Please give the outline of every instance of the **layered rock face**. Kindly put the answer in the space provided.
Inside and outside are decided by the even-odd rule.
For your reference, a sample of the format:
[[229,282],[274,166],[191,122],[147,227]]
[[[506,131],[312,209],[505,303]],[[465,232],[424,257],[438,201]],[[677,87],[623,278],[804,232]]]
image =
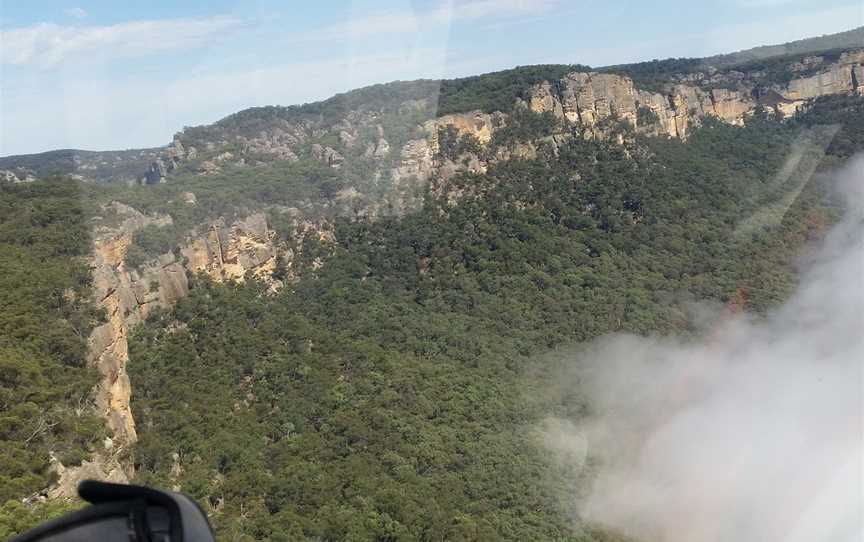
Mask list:
[[488,144],[491,140],[495,130],[505,124],[506,115],[502,113],[487,114],[479,111],[467,112],[469,113],[447,115],[428,121],[424,125],[424,129],[430,139],[431,144],[435,152],[438,153],[438,136],[440,128],[453,127],[461,134],[470,134],[482,145]]
[[101,228],[94,232],[93,275],[94,300],[105,312],[107,322],[95,328],[88,339],[89,362],[99,370],[101,377],[94,391],[94,401],[97,414],[104,418],[111,436],[105,440],[105,448],[77,467],[66,468],[56,460],[52,460],[52,467],[59,477],[58,482],[48,493],[53,497],[70,497],[75,495],[78,482],[86,478],[95,478],[123,482],[133,474],[131,465],[124,464],[123,457],[129,446],[138,439],[130,407],[131,388],[126,368],[128,360],[128,333],[132,327],[146,317],[153,304],[172,302],[188,292],[186,275],[177,263],[166,259],[142,273],[126,269],[124,259],[136,231],[148,225],[169,225],[172,219],[166,216],[149,217],[123,204],[113,203],[110,210],[120,218],[120,224],[112,228]]
[[[710,87],[683,83],[673,84],[668,95],[637,89],[630,77],[609,73],[571,73],[558,82],[546,82],[534,88],[526,104],[534,112],[548,112],[573,124],[581,125],[596,133],[602,132],[603,122],[609,119],[620,119],[644,131],[686,138],[689,130],[705,116],[710,115],[729,123],[739,124],[760,105],[774,107],[786,116],[796,114],[809,100],[823,96],[850,93],[864,93],[864,51],[855,51],[842,54],[837,62],[824,65],[819,72],[811,76],[794,78],[785,85],[772,85],[761,89],[755,80],[759,74],[734,74],[704,80]],[[769,96],[774,99],[759,101],[757,95]],[[709,88],[719,83],[731,88]],[[696,74],[692,79],[700,80],[704,74]]]
[[[760,85],[762,73],[720,72],[713,70],[708,74],[698,73],[671,79],[667,93],[654,92],[638,88],[631,78],[613,73],[573,72],[558,81],[548,81],[534,87],[521,105],[537,113],[548,112],[572,125],[580,126],[595,137],[604,137],[611,121],[624,121],[644,133],[684,138],[708,115],[729,123],[739,124],[759,106],[772,109],[785,117],[792,116],[807,106],[808,101],[823,96],[854,93],[864,94],[864,50],[843,53],[835,62],[827,62],[821,57],[809,57],[806,65],[787,67],[792,72],[817,69],[817,73],[793,78],[785,85]],[[399,161],[387,173],[397,184],[410,180],[426,181],[436,173],[446,177],[458,170],[476,172],[484,172],[488,164],[470,156],[456,164],[441,157],[438,136],[442,128],[454,127],[459,135],[472,135],[482,147],[488,146],[497,130],[508,124],[509,114],[471,112],[447,115],[426,121],[421,128],[422,137],[409,140],[399,151]],[[514,156],[530,157],[537,153],[534,142],[522,142],[509,149],[499,149],[493,160],[508,159]],[[553,147],[561,142],[554,139]]]
[[139,272],[125,268],[124,259],[136,231],[148,225],[164,226],[172,223],[169,216],[148,217],[123,204],[113,203],[114,210],[122,219],[120,227],[96,232],[94,246],[94,267],[93,276],[94,296],[99,306],[105,310],[108,321],[92,331],[89,341],[90,361],[98,368],[103,378],[96,392],[97,410],[105,418],[118,446],[135,442],[137,437],[129,405],[131,392],[126,367],[128,356],[127,337],[130,329],[146,317],[153,306],[169,306],[189,291],[184,270],[170,253]]
[[843,52],[836,63],[828,65],[826,69],[808,77],[793,79],[785,89],[781,89],[784,98],[793,101],[807,100],[821,96],[849,92],[864,93],[864,50]]
[[[452,127],[459,136],[470,135],[482,146],[489,145],[495,130],[506,125],[507,115],[500,113],[488,114],[477,110],[468,113],[447,115],[425,122],[422,127],[423,138],[411,140],[402,148],[398,165],[390,171],[391,177],[398,182],[410,178],[426,182],[442,166],[452,165],[441,159],[439,136],[441,130]],[[472,165],[469,159],[467,169],[473,172],[485,172],[486,165],[477,162]]]
[[[104,448],[80,466],[67,468],[55,460],[51,465],[59,477],[58,483],[48,491],[51,497],[68,497],[76,495],[77,482],[88,477],[121,482],[126,481],[134,474],[131,464],[126,460],[126,453],[138,438],[130,405],[132,393],[127,367],[129,361],[128,337],[133,328],[140,323],[157,307],[169,308],[190,292],[187,274],[204,273],[215,281],[234,280],[242,281],[248,274],[269,281],[274,288],[281,286],[281,282],[269,279],[276,267],[277,256],[282,255],[290,268],[293,254],[288,248],[277,246],[276,234],[269,226],[263,213],[254,214],[229,226],[220,219],[213,223],[205,233],[192,236],[191,240],[178,251],[182,258],[170,252],[162,255],[138,269],[127,267],[125,258],[136,231],[148,225],[165,226],[172,222],[169,216],[147,216],[128,206],[114,202],[110,210],[121,218],[119,225],[108,228],[98,228],[94,237],[93,274],[94,299],[107,316],[107,321],[93,330],[88,340],[89,360],[99,371],[101,378],[93,394],[97,414],[104,418],[110,435],[105,442]],[[298,226],[310,228],[310,224],[298,222]]]
[[[613,73],[573,72],[558,81],[547,81],[534,87],[526,100],[517,106],[524,106],[536,113],[549,113],[571,125],[580,126],[595,137],[605,137],[611,121],[623,121],[644,133],[683,138],[708,115],[728,123],[739,124],[760,105],[774,109],[786,116],[793,116],[811,100],[823,96],[850,93],[864,93],[864,50],[843,53],[835,63],[810,61],[809,67],[817,66],[820,71],[812,76],[792,78],[788,84],[759,88],[757,81],[759,74],[732,73],[711,75],[693,74],[670,84],[668,94],[639,89],[631,78]],[[496,130],[508,124],[509,116],[502,113],[488,114],[478,111],[461,114],[447,115],[425,122],[423,126],[424,138],[409,141],[401,150],[399,163],[391,172],[394,179],[400,180],[412,177],[426,181],[435,173],[446,173],[455,166],[440,157],[438,135],[440,128],[454,127],[459,135],[470,134],[484,147],[491,142]],[[510,149],[500,150],[494,159],[508,159],[514,156],[531,157],[536,153],[534,142],[520,142]],[[486,164],[468,159],[459,169],[477,172],[485,171]],[[759,99],[760,94],[771,99]]]
[[[676,85],[671,95],[665,96],[661,94],[637,89],[631,79],[620,75],[604,73],[574,73],[567,76],[556,84],[545,83],[534,89],[528,103],[530,110],[540,113],[548,112],[573,124],[581,125],[597,133],[602,132],[604,120],[619,119],[639,128],[651,124],[652,131],[676,137],[686,137],[688,130],[695,120],[709,114],[731,123],[741,124],[745,114],[755,109],[756,101],[742,92],[720,89],[707,91],[688,85]],[[650,122],[639,117],[648,117]]]
[[[203,273],[215,281],[234,280],[242,281],[248,272],[260,279],[265,279],[271,276],[276,267],[278,251],[275,244],[276,233],[269,229],[266,217],[263,213],[256,213],[228,227],[221,218],[210,225],[208,231],[181,249],[181,253],[187,260],[186,268],[193,274]],[[290,261],[292,255],[284,250]]]

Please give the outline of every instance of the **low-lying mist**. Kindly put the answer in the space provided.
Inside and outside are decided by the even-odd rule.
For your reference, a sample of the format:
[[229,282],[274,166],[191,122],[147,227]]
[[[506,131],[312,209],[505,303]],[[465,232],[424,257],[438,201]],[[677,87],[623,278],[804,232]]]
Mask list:
[[837,174],[837,185],[848,205],[846,217],[803,262],[800,286],[792,297],[764,319],[741,314],[719,320],[701,341],[616,335],[596,341],[574,359],[580,390],[590,404],[590,416],[577,426],[558,421],[547,425],[547,444],[555,448],[583,449],[598,462],[587,495],[574,498],[579,516],[647,542],[781,541],[790,542],[856,542],[864,540],[864,157],[860,157]]

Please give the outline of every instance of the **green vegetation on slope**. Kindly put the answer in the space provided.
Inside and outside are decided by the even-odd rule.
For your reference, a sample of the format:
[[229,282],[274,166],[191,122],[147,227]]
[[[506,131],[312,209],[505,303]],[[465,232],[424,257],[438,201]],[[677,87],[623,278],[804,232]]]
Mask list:
[[96,381],[95,371],[86,365],[86,340],[98,316],[90,304],[90,270],[86,258],[91,250],[88,217],[83,209],[77,184],[67,179],[53,179],[48,181],[16,185],[0,182],[0,344],[0,503],[27,496],[46,487],[50,481],[49,452],[65,465],[79,464],[104,434],[102,422],[90,414],[89,392]]
[[[176,309],[152,318],[131,340],[131,377],[136,393],[133,406],[141,437],[135,453],[140,481],[166,486],[176,483],[206,504],[221,535],[227,539],[322,540],[603,540],[607,535],[570,522],[572,500],[583,480],[542,453],[535,428],[545,414],[579,417],[580,397],[546,398],[543,384],[531,378],[539,352],[616,330],[650,333],[688,332],[684,305],[694,299],[714,299],[761,312],[783,298],[795,283],[788,259],[833,218],[817,181],[809,184],[780,224],[744,237],[732,236],[737,223],[764,200],[799,128],[809,122],[779,124],[757,114],[744,128],[709,122],[688,140],[644,139],[642,152],[579,139],[536,160],[501,163],[484,175],[463,175],[452,181],[467,194],[455,207],[428,194],[421,210],[403,217],[337,221],[337,248],[322,269],[305,273],[293,289],[268,297],[260,284],[216,285],[200,279]],[[861,129],[850,123],[848,140],[855,142]]]
[[678,74],[684,74],[703,70],[707,67],[700,58],[670,58],[661,60],[656,59],[652,61],[606,67],[598,70],[602,72],[619,74],[630,77],[637,88],[657,92],[662,92],[665,86],[669,84],[672,76]]
[[756,81],[763,84],[778,83],[788,83],[792,78],[808,76],[821,70],[823,66],[818,65],[809,70],[794,72],[788,69],[789,64],[800,60],[804,55],[818,55],[824,57],[826,63],[834,62],[843,51],[864,47],[864,26],[849,31],[821,37],[796,41],[778,45],[759,47],[739,52],[702,58],[673,58],[601,67],[597,71],[626,75],[632,78],[638,88],[664,93],[674,76],[706,71],[710,66],[722,71],[757,72],[763,73]]
[[717,55],[705,58],[705,62],[719,67],[734,66],[749,62],[769,58],[796,55],[800,56],[820,53],[839,49],[860,48],[864,43],[864,25],[859,27],[843,32],[798,40],[782,44],[762,46],[733,53]]
[[49,500],[35,505],[22,503],[16,500],[9,500],[0,506],[0,538],[7,540],[36,526],[82,507],[84,502],[77,500],[61,500]]
[[[391,144],[397,146],[406,138],[393,135],[405,126],[413,127],[427,119],[448,114],[480,110],[489,113],[497,111],[510,112],[519,98],[526,98],[531,87],[544,81],[556,81],[569,72],[590,70],[586,65],[537,65],[520,67],[476,76],[446,80],[399,81],[371,86],[336,95],[324,101],[289,107],[273,106],[250,108],[231,115],[209,126],[185,127],[180,136],[184,144],[204,148],[206,143],[223,139],[223,135],[253,137],[278,125],[280,121],[322,121],[327,127],[345,118],[350,112],[374,111],[385,114],[382,122]],[[405,106],[415,101],[415,106]]]
[[[202,142],[219,140],[218,134],[227,132],[248,137],[270,128],[280,120],[322,119],[330,125],[353,111],[398,112],[405,102],[427,101],[426,118],[473,110],[511,112],[518,98],[524,98],[531,87],[545,81],[556,82],[570,72],[593,70],[590,66],[579,64],[550,64],[525,66],[457,79],[402,81],[375,85],[339,94],[323,101],[288,107],[273,106],[252,108],[231,115],[210,126],[189,127],[184,129],[183,140],[200,146]],[[843,50],[862,47],[864,43],[864,26],[849,31],[771,46],[759,47],[729,54],[700,58],[673,58],[595,68],[599,71],[625,74],[633,78],[638,87],[658,91],[675,75],[704,71],[711,65],[722,70],[766,71],[766,82],[787,82],[794,74],[785,69],[789,63],[809,54],[822,54],[833,60]]]
[[527,91],[535,85],[547,81],[557,81],[570,72],[591,70],[587,65],[535,65],[521,67],[470,77],[442,81],[437,111],[438,115],[463,112],[478,109],[489,114],[496,111],[510,112],[519,98],[526,98]]

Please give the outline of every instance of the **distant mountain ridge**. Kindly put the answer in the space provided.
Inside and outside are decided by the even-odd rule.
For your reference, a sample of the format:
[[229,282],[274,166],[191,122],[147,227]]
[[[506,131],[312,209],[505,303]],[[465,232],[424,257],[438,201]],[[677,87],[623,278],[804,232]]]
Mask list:
[[165,147],[112,151],[91,151],[72,149],[55,150],[34,154],[0,157],[0,179],[25,181],[37,178],[44,178],[56,175],[68,175],[94,182],[117,182],[130,184],[141,181],[142,175],[153,162],[159,158]]
[[756,60],[789,55],[800,55],[818,53],[838,49],[864,47],[864,25],[856,28],[843,32],[798,40],[777,45],[760,46],[728,54],[721,54],[705,58],[706,64],[712,64],[719,67],[732,66]]
[[711,66],[718,68],[725,68],[737,66],[758,60],[795,55],[802,55],[820,53],[837,49],[850,49],[864,46],[864,25],[844,32],[802,39],[780,44],[759,46],[730,53],[719,54],[707,57],[697,58],[668,59],[611,65],[598,68],[602,70],[607,70],[646,66],[671,61],[689,61],[696,65],[704,67]]
[[[300,153],[311,153],[336,167],[357,138],[350,126],[362,117],[387,117],[399,134],[394,141],[371,134],[365,139],[363,153],[382,159],[391,154],[403,160],[384,169],[412,168],[427,150],[406,144],[436,136],[424,122],[449,116],[468,133],[473,133],[471,116],[511,112],[515,104],[534,102],[532,107],[546,108],[535,100],[537,87],[559,87],[568,74],[597,72],[625,78],[593,78],[603,89],[591,88],[583,100],[621,101],[621,93],[628,95],[625,105],[600,106],[608,113],[629,115],[634,126],[641,106],[642,123],[658,115],[661,127],[654,131],[675,136],[684,134],[694,107],[698,118],[707,113],[734,122],[757,106],[768,106],[789,116],[806,101],[827,93],[856,92],[864,77],[856,77],[854,64],[861,67],[864,57],[848,59],[849,52],[864,46],[864,26],[849,31],[704,58],[671,59],[593,68],[582,65],[547,65],[529,66],[452,80],[422,80],[374,85],[340,94],[323,101],[292,106],[272,106],[247,108],[212,124],[185,128],[165,147],[98,152],[69,149],[26,155],[0,157],[0,179],[21,182],[56,175],[69,175],[85,181],[131,184],[150,184],[159,182],[183,165],[204,174],[216,171],[225,164],[245,164],[276,160],[294,161]],[[848,75],[830,72],[846,52],[842,65],[854,65]],[[608,88],[619,95],[603,96]],[[824,76],[842,81],[821,81]],[[681,92],[680,84],[692,87]],[[434,153],[436,141],[429,141]],[[788,86],[798,80],[796,89]]]

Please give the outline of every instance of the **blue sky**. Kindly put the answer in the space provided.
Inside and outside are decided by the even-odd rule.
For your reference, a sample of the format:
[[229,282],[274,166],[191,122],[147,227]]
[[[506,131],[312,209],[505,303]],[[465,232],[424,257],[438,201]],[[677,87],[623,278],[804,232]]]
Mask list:
[[240,109],[258,105],[303,103],[372,83],[402,79],[454,77],[537,63],[580,63],[596,66],[678,56],[702,56],[845,30],[864,24],[864,4],[859,0],[703,0],[696,1],[490,0],[277,1],[22,1],[0,0],[0,155],[36,152],[57,148],[116,149],[163,145],[183,126],[209,123]]

